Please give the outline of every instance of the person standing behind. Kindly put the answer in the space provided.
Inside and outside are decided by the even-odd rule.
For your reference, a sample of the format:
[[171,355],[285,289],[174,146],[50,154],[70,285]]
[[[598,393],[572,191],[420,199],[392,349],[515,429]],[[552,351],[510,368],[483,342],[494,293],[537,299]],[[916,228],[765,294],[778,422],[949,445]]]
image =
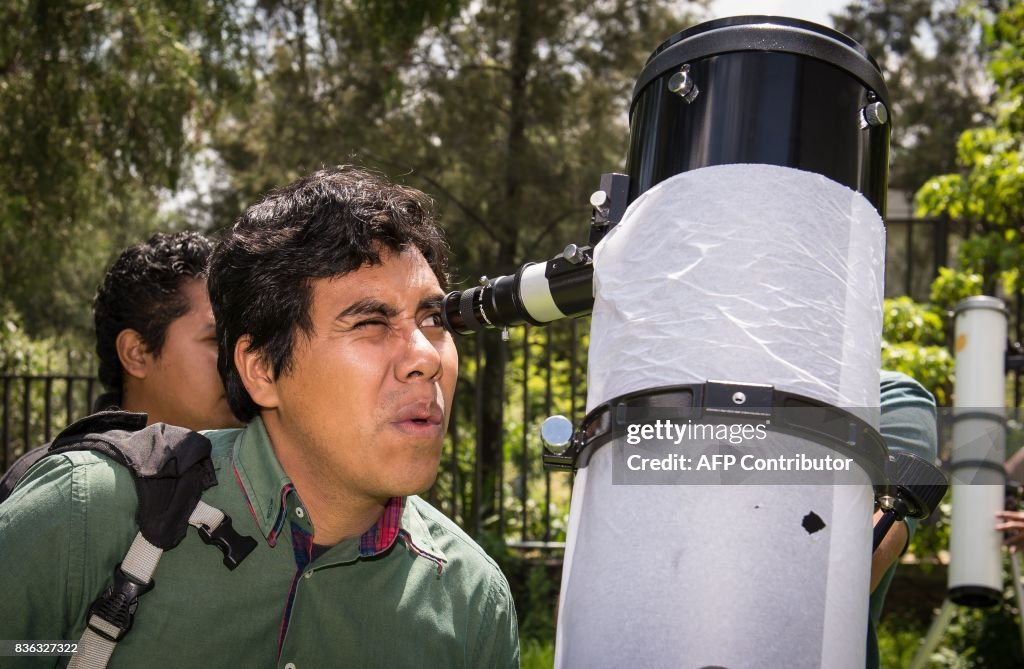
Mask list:
[[[217,369],[217,348],[214,318],[207,291],[207,265],[213,249],[212,242],[196,231],[170,234],[156,233],[148,241],[126,248],[106,273],[93,302],[96,349],[99,360],[99,380],[107,391],[95,400],[93,411],[116,407],[148,415],[148,423],[163,422],[195,430],[233,427],[240,424],[231,413]],[[6,499],[24,473],[47,453],[45,444],[18,458],[0,480],[0,502]]]

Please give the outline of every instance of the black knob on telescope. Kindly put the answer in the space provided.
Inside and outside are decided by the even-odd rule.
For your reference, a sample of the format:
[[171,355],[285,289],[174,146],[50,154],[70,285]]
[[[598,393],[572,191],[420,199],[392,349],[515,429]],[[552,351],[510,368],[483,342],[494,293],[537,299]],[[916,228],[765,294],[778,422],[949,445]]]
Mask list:
[[927,518],[939,504],[945,495],[948,488],[948,482],[946,476],[938,467],[924,459],[908,453],[896,453],[891,456],[893,474],[891,478],[897,489],[897,497],[904,500],[908,508],[906,516],[919,519]]
[[921,519],[928,517],[940,503],[948,488],[948,482],[944,473],[930,462],[914,455],[900,452],[890,456],[889,469],[889,493],[880,499],[883,511],[883,515],[875,526],[873,535],[873,551],[876,550],[894,523],[907,517]]

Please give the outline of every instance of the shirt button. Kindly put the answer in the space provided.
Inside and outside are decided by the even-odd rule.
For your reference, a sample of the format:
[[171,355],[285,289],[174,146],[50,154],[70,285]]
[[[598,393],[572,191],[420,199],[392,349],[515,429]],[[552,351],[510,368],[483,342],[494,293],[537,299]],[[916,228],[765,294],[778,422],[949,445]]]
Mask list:
[[296,515],[300,518],[304,518],[305,514],[304,509],[301,507],[296,507],[295,512]]
[[312,577],[313,573],[313,569],[308,571],[304,573],[304,578],[308,579]]
[[296,669],[296,665],[293,663],[287,663],[284,669]]

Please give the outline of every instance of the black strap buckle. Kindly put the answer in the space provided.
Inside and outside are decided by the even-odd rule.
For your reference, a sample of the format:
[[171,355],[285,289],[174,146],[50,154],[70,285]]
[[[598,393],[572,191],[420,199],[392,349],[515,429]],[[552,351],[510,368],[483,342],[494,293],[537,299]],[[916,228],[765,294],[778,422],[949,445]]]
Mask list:
[[225,514],[223,520],[215,529],[211,530],[203,526],[197,528],[200,536],[204,543],[217,546],[224,555],[223,562],[226,567],[231,570],[235,569],[257,546],[257,541],[251,537],[242,535],[233,529],[231,518]]
[[138,581],[121,569],[120,563],[114,569],[114,583],[103,592],[94,602],[90,608],[90,618],[95,615],[119,630],[114,636],[108,630],[100,629],[89,622],[88,627],[101,636],[112,642],[117,643],[130,631],[138,604],[138,598],[153,588],[155,581],[144,583]]

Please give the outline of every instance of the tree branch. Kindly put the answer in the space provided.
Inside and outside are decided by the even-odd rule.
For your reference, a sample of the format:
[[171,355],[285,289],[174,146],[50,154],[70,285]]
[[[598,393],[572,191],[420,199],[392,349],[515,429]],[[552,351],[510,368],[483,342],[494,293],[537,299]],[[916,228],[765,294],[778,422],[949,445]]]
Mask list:
[[[451,191],[434,178],[422,173],[414,172],[413,176],[429,184],[431,188],[441,193],[466,215],[469,219],[480,227],[495,243],[499,243],[500,239],[490,224],[475,211],[452,194]],[[404,169],[404,167],[390,160],[385,159],[368,151],[362,152],[375,161],[392,169]]]

